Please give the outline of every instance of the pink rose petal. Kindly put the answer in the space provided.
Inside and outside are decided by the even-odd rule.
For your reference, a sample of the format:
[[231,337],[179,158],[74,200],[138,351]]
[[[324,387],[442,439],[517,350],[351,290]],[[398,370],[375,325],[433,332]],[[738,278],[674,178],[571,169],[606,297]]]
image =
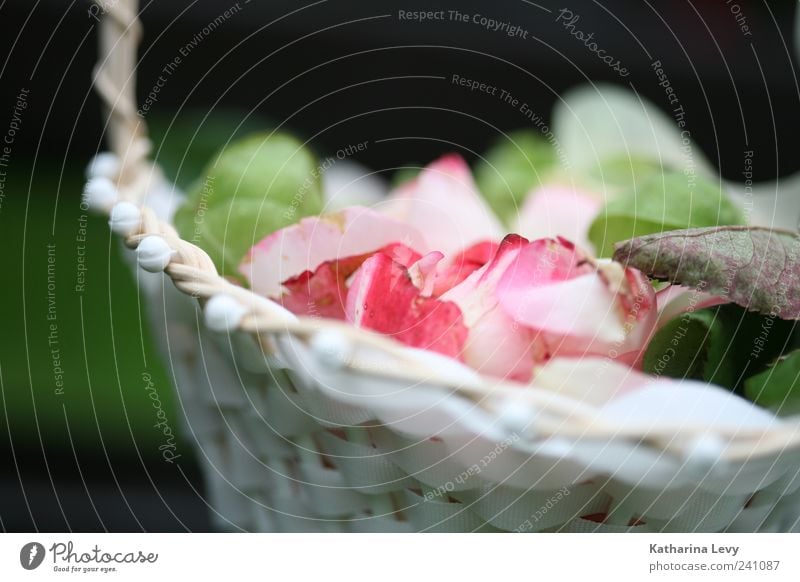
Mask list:
[[569,356],[603,355],[612,358],[620,357],[632,363],[639,359],[641,350],[652,332],[655,319],[655,294],[644,276],[632,269],[626,270],[616,263],[596,266],[585,258],[563,239],[541,239],[523,248],[506,270],[497,286],[497,296],[500,304],[508,316],[517,323],[542,333],[550,355]]
[[433,295],[437,297],[460,283],[476,270],[484,266],[493,258],[499,247],[499,243],[494,241],[482,241],[464,249],[446,260],[437,272]]
[[556,335],[560,335],[596,338],[606,342],[622,341],[625,337],[621,322],[617,318],[615,297],[602,280],[594,272],[555,284],[549,284],[533,287],[515,279],[510,283],[505,283],[498,291],[500,300],[509,315],[518,323]]
[[455,302],[464,313],[464,320],[469,330],[469,338],[464,351],[464,361],[482,373],[524,382],[530,379],[534,362],[543,357],[547,347],[536,341],[536,332],[516,324],[498,304],[495,291],[498,282],[509,266],[527,244],[527,240],[516,235],[508,235],[503,241],[491,262],[474,272],[461,283],[441,296],[442,300]]
[[[345,308],[348,289],[347,281],[370,255],[370,253],[323,262],[315,271],[306,271],[299,275],[283,282],[280,295],[270,297],[297,315],[345,319]],[[393,243],[379,250],[402,265],[419,264],[420,254],[400,243]]]
[[407,269],[384,253],[376,253],[364,262],[353,278],[347,298],[346,312],[348,321],[355,325],[388,335],[409,346],[426,349],[459,359],[468,333],[460,310],[455,304],[430,297],[425,297],[413,283]]
[[538,188],[529,194],[522,207],[517,218],[514,231],[530,239],[553,238],[560,236],[575,242],[581,249],[593,249],[588,239],[589,227],[602,206],[602,202],[599,197],[579,189],[563,186],[551,185]]
[[296,315],[330,318],[344,320],[347,291],[346,281],[361,265],[370,255],[363,255],[334,261],[326,261],[314,271],[306,271],[298,276],[283,282],[283,292],[277,299],[286,308]]
[[728,303],[730,301],[722,297],[713,295],[688,287],[677,285],[670,285],[656,293],[658,308],[658,320],[655,328],[659,328],[672,319],[679,316],[688,311],[695,311]]
[[434,251],[421,258],[409,267],[409,275],[414,285],[420,290],[422,295],[429,296],[433,294],[435,281],[437,277],[436,272],[437,266],[445,255],[438,251]]
[[448,256],[474,244],[488,240],[499,240],[503,235],[504,230],[500,222],[478,192],[468,166],[461,157],[455,154],[450,154],[429,165],[413,180],[396,189],[382,210],[413,227],[424,236],[428,249],[440,251]]
[[274,297],[280,295],[282,282],[300,275],[306,271],[313,271],[324,262],[346,257],[358,256],[376,251],[392,243],[399,242],[419,253],[427,252],[428,248],[420,233],[410,226],[367,208],[351,207],[330,215],[305,218],[298,223],[278,231],[268,236],[254,246],[238,269],[247,279],[255,292],[268,297]]

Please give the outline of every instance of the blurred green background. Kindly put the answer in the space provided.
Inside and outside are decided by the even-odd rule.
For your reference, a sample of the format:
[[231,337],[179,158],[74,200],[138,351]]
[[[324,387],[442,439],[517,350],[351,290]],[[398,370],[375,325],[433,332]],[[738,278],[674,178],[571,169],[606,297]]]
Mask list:
[[[155,350],[131,269],[123,262],[120,242],[110,232],[105,218],[80,210],[80,194],[84,185],[83,168],[74,163],[66,167],[30,165],[27,175],[18,160],[6,181],[6,196],[0,217],[5,279],[0,315],[4,330],[0,337],[3,407],[3,432],[13,436],[14,443],[44,441],[83,448],[112,447],[152,454],[161,434],[151,425],[156,422],[153,405],[141,377],[146,372],[151,375],[169,419],[176,417],[170,382]],[[85,283],[82,291],[76,291],[80,245],[85,245]],[[54,245],[54,293],[48,298],[48,245]],[[63,394],[58,394],[54,369],[55,348],[63,371]],[[87,215],[85,243],[78,241],[81,215]],[[57,344],[50,344],[51,324],[56,324]],[[55,304],[55,321],[48,320],[52,300]]]
[[[2,433],[13,435],[13,441],[60,443],[88,448],[114,448],[135,454],[160,456],[157,449],[164,437],[156,427],[155,409],[142,374],[149,374],[172,426],[178,426],[172,384],[150,330],[146,304],[137,287],[134,271],[123,255],[130,253],[108,227],[107,218],[81,208],[81,195],[85,182],[85,159],[70,160],[62,166],[16,159],[6,178],[6,194],[0,214],[0,235],[5,252],[5,279],[0,315],[4,328],[0,338],[0,368],[4,409]],[[233,137],[268,126],[264,117],[223,109],[207,120],[202,112],[184,111],[179,118],[154,116],[148,121],[156,157],[168,177],[186,189],[220,146],[220,136]],[[54,245],[55,294],[48,298],[48,245]],[[63,376],[63,394],[57,394],[53,349],[58,349]],[[79,288],[79,252],[84,245],[85,283]],[[58,344],[49,344],[50,323],[56,323]],[[56,322],[47,319],[52,299],[55,303]]]

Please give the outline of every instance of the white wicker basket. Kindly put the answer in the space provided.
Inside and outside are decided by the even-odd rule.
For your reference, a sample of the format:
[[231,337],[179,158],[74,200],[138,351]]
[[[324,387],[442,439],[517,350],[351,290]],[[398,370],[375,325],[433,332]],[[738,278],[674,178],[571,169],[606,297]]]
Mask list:
[[179,238],[167,221],[175,192],[147,160],[149,147],[142,120],[137,116],[132,81],[139,30],[135,0],[104,4],[107,14],[101,31],[101,56],[95,84],[110,110],[110,147],[121,164],[110,173],[114,187],[97,179],[86,189],[92,205],[111,213],[111,225],[135,252],[141,267],[140,278],[176,384],[187,427],[206,475],[211,511],[218,529],[268,531],[800,531],[800,423],[795,419],[779,420],[732,395],[710,386],[691,385],[676,391],[644,390],[608,403],[587,402],[566,387],[541,381],[525,387],[487,378],[435,354],[406,348],[388,339],[332,321],[297,319],[277,305],[221,279],[203,251]]

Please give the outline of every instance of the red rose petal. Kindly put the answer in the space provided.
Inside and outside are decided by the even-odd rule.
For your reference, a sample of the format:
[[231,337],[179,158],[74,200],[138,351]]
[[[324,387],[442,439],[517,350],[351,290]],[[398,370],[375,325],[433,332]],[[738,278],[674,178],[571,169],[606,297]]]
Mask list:
[[437,274],[432,295],[437,297],[464,281],[469,275],[489,262],[494,257],[500,245],[494,241],[481,241],[464,249],[447,261],[447,265]]
[[282,305],[296,315],[330,318],[344,320],[347,291],[346,281],[362,264],[370,255],[366,254],[358,256],[323,262],[314,272],[307,271],[282,283],[285,290],[283,295],[279,299]]
[[[298,315],[344,320],[348,289],[347,281],[356,271],[373,253],[367,253],[324,262],[313,271],[306,271],[295,277],[288,279],[282,283],[282,295],[277,299],[286,308]],[[411,265],[420,259],[420,254],[402,243],[392,243],[377,251],[387,255],[402,265]]]
[[420,290],[413,283],[406,268],[385,253],[377,253],[365,261],[354,277],[347,299],[347,319],[355,325],[388,335],[409,346],[426,349],[459,359],[468,334],[460,309],[454,303],[441,301],[435,298],[422,296]]

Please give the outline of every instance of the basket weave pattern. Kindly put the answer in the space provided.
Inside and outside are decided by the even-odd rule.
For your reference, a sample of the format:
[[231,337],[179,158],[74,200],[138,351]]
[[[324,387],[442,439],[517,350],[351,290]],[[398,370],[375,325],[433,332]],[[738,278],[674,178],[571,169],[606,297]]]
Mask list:
[[[733,465],[696,466],[629,443],[599,443],[578,455],[559,450],[559,442],[527,442],[516,433],[462,428],[447,434],[445,427],[460,420],[459,410],[440,420],[445,436],[433,439],[414,434],[412,425],[398,429],[406,410],[376,411],[345,396],[359,380],[344,374],[333,382],[313,379],[314,356],[283,371],[271,360],[264,360],[250,337],[240,332],[221,334],[206,331],[199,336],[178,382],[187,417],[199,443],[219,527],[263,531],[716,531],[784,531],[795,526],[800,506],[800,478],[786,467],[797,467],[798,457],[769,456]],[[664,489],[664,478],[673,479],[682,471],[687,473],[684,485]],[[638,455],[644,456],[626,468],[601,466]],[[303,350],[294,345],[285,348],[293,357],[302,358]]]

